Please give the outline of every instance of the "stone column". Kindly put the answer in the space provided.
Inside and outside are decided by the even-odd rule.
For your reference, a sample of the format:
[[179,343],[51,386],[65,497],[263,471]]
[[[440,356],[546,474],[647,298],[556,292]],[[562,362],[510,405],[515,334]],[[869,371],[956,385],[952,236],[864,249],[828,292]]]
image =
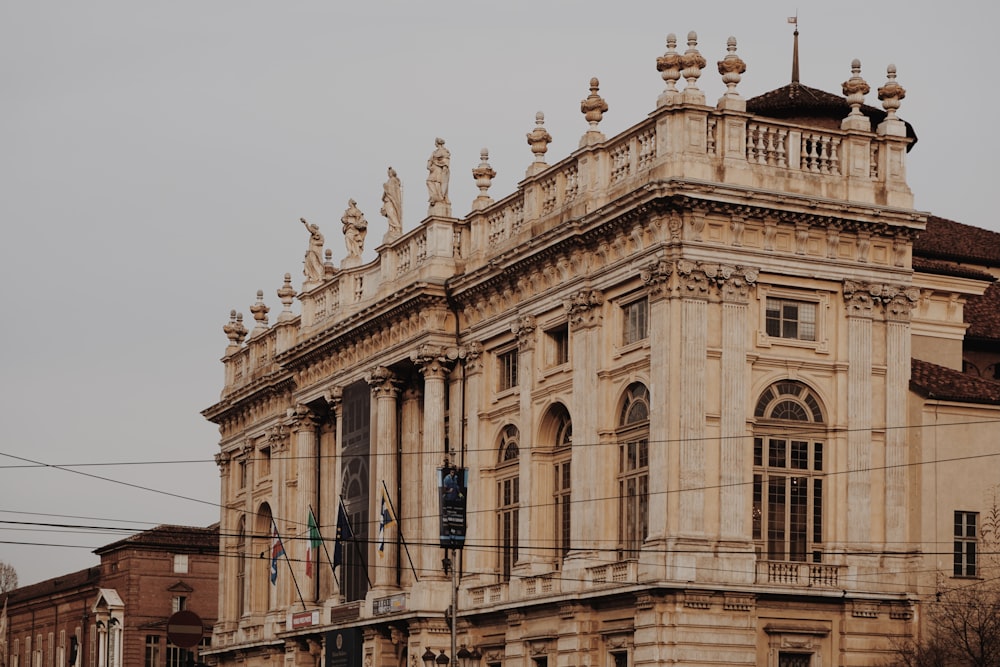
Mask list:
[[750,540],[750,536],[746,503],[747,455],[746,422],[749,406],[747,401],[748,383],[747,351],[750,336],[748,308],[749,294],[756,281],[758,270],[750,268],[721,266],[717,278],[722,298],[721,404],[720,480],[720,533],[723,540]]
[[318,419],[305,404],[296,405],[292,430],[296,441],[297,491],[297,503],[290,504],[284,515],[297,527],[296,533],[306,539],[288,540],[285,546],[286,551],[293,564],[303,599],[310,603],[316,601],[316,589],[313,579],[306,577],[306,562],[309,552],[308,517],[310,507],[315,511],[318,506],[316,478],[316,469],[318,446]]
[[423,545],[421,549],[422,575],[428,578],[443,579],[444,575],[439,563],[434,562],[439,550],[436,546],[440,534],[437,469],[442,466],[448,453],[445,446],[445,393],[448,368],[444,350],[441,346],[426,344],[411,354],[411,359],[416,363],[424,378],[423,424],[423,438],[420,454],[409,469],[413,470],[418,477],[420,488],[421,525],[419,531]]
[[[376,518],[374,538],[378,544],[378,529],[383,486],[393,506],[398,508],[398,497],[397,492],[399,476],[397,464],[397,419],[396,407],[399,390],[395,375],[386,367],[377,367],[371,372],[369,381],[376,406],[377,422],[376,443],[375,447],[376,459],[374,470],[376,474],[373,478],[371,516]],[[396,588],[399,557],[397,541],[398,523],[394,522],[385,526],[382,541],[384,548],[381,554],[376,547],[372,564],[375,570],[374,584],[376,589]]]
[[[214,458],[220,472],[220,536],[221,534],[218,574],[218,589],[224,605],[219,610],[218,617],[220,621],[230,621],[238,616],[238,611],[234,611],[233,603],[238,597],[229,582],[236,582],[235,569],[236,557],[243,557],[238,552],[239,545],[236,538],[238,509],[229,497],[232,453],[228,452],[218,452]],[[236,543],[236,550],[232,547]]]
[[681,341],[680,374],[684,389],[680,396],[680,469],[679,474],[680,509],[679,528],[682,536],[704,536],[705,458],[704,450],[706,443],[705,410],[707,349],[706,344],[708,329],[707,324],[709,284],[703,265],[681,259],[678,263],[681,304]]
[[[418,483],[404,478],[400,492],[399,513],[399,528],[402,539],[408,543],[410,556],[421,580],[432,567],[430,561],[425,562],[429,549],[423,546],[432,538],[423,533],[423,519],[427,512],[422,499],[422,481]],[[419,388],[410,386],[402,390],[400,417],[401,470],[419,470],[422,453],[421,407],[422,394]],[[404,558],[401,575],[403,587],[414,585],[414,578],[408,562]]]
[[906,473],[908,432],[906,428],[911,358],[910,343],[911,339],[910,320],[912,310],[919,298],[919,290],[913,287],[897,290],[893,287],[886,306],[887,331],[886,336],[886,387],[885,500],[885,541],[891,548],[906,541],[908,515]]
[[669,422],[666,406],[669,400],[669,355],[670,351],[669,282],[674,267],[664,259],[654,261],[639,273],[646,286],[649,304],[650,362],[650,401],[657,409],[651,409],[649,428],[649,534],[647,542],[662,542],[668,532],[667,517],[667,502],[669,487],[668,462]]
[[870,290],[871,286],[845,280],[843,290],[848,319],[848,350],[847,391],[848,404],[847,445],[847,533],[849,543],[865,544],[871,541],[870,510],[871,483],[872,371],[872,335],[874,311],[874,303]]
[[[496,449],[486,445],[480,438],[478,415],[480,411],[480,391],[483,367],[482,356],[482,345],[477,342],[470,342],[460,347],[459,354],[464,359],[466,378],[466,398],[465,414],[458,417],[466,419],[465,430],[467,435],[466,448],[466,463],[469,470],[469,494],[467,500],[467,517],[476,517],[467,522],[466,540],[470,543],[483,544],[491,532],[489,528],[494,517],[487,513],[491,508],[486,505],[485,500],[490,495],[482,484],[482,470],[494,466],[496,462]],[[486,549],[463,551],[463,567],[468,574],[463,578],[475,580],[479,573],[488,571],[492,566],[493,553]],[[452,415],[456,414],[453,406]]]
[[[253,502],[254,471],[253,460],[253,445],[248,441],[241,446],[238,462],[243,465],[244,492],[245,544],[249,550],[252,550],[254,541],[253,536],[258,523]],[[243,599],[244,608],[237,611],[237,621],[243,612],[253,609],[256,593],[254,588],[261,583],[252,583],[258,578],[254,576],[255,564],[251,557],[251,553],[241,553],[241,557],[245,559],[245,569]]]
[[[289,458],[295,454],[290,451],[288,432],[284,424],[269,429],[266,438],[270,450],[271,506],[273,526],[268,527],[269,532],[276,526],[289,559],[293,558],[294,549],[292,537],[297,531],[298,525],[295,521],[295,503],[294,490],[289,488],[294,462]],[[274,601],[266,605],[267,609],[282,608],[295,600],[295,593],[288,562],[278,562],[278,579],[273,587],[267,580],[267,590],[263,597]],[[300,574],[297,570],[294,575],[298,579]],[[265,541],[269,547],[271,540]],[[297,470],[295,477],[297,484]]]
[[[571,483],[575,516],[581,519],[571,521],[570,543],[572,548],[566,563],[568,570],[573,565],[570,561],[578,559],[607,559],[605,554],[594,555],[591,546],[601,544],[613,544],[617,538],[615,500],[615,476],[606,474],[606,463],[617,458],[617,450],[596,446],[572,448]],[[598,360],[603,357],[600,351],[603,293],[598,290],[582,289],[569,297],[564,303],[568,318],[574,370],[572,381],[571,417],[573,421],[573,440],[579,443],[599,443],[598,416],[601,411],[598,388]],[[602,456],[606,450],[614,451],[610,456]],[[603,487],[597,480],[606,480]],[[530,439],[530,431],[524,434]]]
[[[534,444],[532,440],[536,422],[533,409],[532,392],[535,369],[534,360],[536,325],[534,317],[530,315],[519,315],[511,324],[510,330],[516,336],[518,343],[518,377],[521,454],[519,458],[520,497],[522,505],[519,515],[518,531],[523,543],[519,548],[518,562],[530,565],[552,558],[552,551],[548,542],[549,536],[539,533],[538,528],[552,524],[550,503],[533,500],[546,496],[538,494],[542,471],[538,469],[540,464],[532,455]],[[534,533],[535,539],[524,539]]]

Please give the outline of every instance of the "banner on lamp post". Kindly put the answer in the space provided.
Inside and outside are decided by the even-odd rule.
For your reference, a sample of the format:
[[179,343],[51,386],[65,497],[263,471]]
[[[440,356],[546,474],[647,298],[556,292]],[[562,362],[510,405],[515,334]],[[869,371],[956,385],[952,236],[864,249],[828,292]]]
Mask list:
[[468,495],[468,469],[449,466],[437,469],[437,474],[440,503],[440,547],[446,549],[463,549],[466,531],[466,511]]

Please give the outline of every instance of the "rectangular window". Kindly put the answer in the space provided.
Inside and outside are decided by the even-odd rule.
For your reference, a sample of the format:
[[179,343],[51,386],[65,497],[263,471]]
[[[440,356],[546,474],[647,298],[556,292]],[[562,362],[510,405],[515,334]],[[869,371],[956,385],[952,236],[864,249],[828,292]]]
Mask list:
[[816,304],[812,303],[773,298],[767,298],[766,305],[766,329],[767,335],[772,337],[810,341],[816,341]]
[[546,331],[547,341],[547,356],[548,366],[552,367],[562,365],[569,362],[569,333],[567,324],[560,325],[560,327]]
[[627,304],[623,306],[623,344],[627,345],[635,343],[648,338],[648,300],[644,298]]
[[648,483],[648,439],[623,443],[620,447],[619,474],[619,549],[621,558],[635,558],[648,534],[648,502],[649,498]]
[[557,530],[557,551],[559,556],[565,558],[570,549],[571,513],[571,495],[570,491],[571,479],[571,461],[567,459],[556,463],[555,468],[554,492],[555,498],[555,514]]
[[186,609],[186,596],[174,596],[172,599],[172,612],[175,613],[179,611]]
[[238,479],[238,487],[241,489],[245,489],[247,482],[247,462],[244,458],[238,461],[238,467],[237,471]]
[[166,667],[187,667],[189,663],[189,658],[193,658],[191,651],[177,646],[172,643],[168,642],[166,650]]
[[161,667],[160,662],[160,639],[159,635],[147,635],[146,638],[144,667]]
[[259,461],[258,478],[268,477],[271,473],[271,447],[264,447],[259,450]]
[[798,653],[780,652],[778,659],[778,667],[810,667],[812,660],[812,654]]
[[498,530],[500,559],[499,568],[503,581],[509,581],[512,569],[518,558],[519,485],[519,477],[512,477],[498,481],[498,496],[500,500],[498,515]]
[[954,577],[977,577],[978,512],[954,511]]
[[611,659],[612,667],[628,667],[628,653],[625,651],[615,651],[611,653]]
[[173,573],[187,573],[189,565],[188,556],[187,554],[175,554],[173,558]]
[[517,348],[497,355],[498,385],[498,391],[503,391],[511,389],[518,385],[518,353]]

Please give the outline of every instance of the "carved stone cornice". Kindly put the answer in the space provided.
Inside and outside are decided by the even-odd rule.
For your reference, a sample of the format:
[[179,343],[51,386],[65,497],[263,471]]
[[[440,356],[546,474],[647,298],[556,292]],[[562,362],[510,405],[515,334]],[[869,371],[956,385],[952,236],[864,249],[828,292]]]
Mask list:
[[564,308],[571,326],[583,328],[593,326],[600,321],[600,307],[605,300],[603,294],[600,290],[584,289],[576,292],[564,301]]
[[661,296],[667,294],[669,280],[674,270],[672,264],[666,260],[662,259],[658,259],[653,261],[644,268],[640,270],[640,278],[646,286],[650,296]]
[[383,366],[375,366],[369,373],[367,379],[372,391],[373,398],[377,399],[383,397],[397,398],[399,390],[399,384],[394,372]]
[[534,333],[536,329],[535,318],[530,315],[519,315],[512,323],[510,329],[513,334],[517,337],[519,349],[527,351],[534,349]]
[[415,350],[410,353],[410,359],[419,369],[425,378],[431,378],[444,379],[450,367],[450,360],[446,350],[443,346],[432,344],[422,344]]

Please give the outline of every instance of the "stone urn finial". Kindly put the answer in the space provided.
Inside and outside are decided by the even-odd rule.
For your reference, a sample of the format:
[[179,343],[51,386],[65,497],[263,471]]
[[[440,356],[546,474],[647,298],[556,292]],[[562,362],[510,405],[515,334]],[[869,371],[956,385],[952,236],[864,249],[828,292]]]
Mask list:
[[235,351],[239,349],[246,334],[247,330],[243,324],[243,315],[234,309],[230,312],[230,321],[222,328],[230,341],[227,347],[227,354]]
[[590,95],[581,102],[581,110],[589,124],[589,128],[580,140],[580,147],[605,141],[605,135],[599,131],[598,124],[603,118],[603,114],[608,111],[608,103],[598,94],[599,86],[599,78],[593,77],[590,81]]
[[878,96],[887,114],[885,119],[880,123],[876,131],[879,135],[906,136],[906,124],[896,116],[896,111],[899,107],[901,100],[905,98],[906,91],[896,80],[896,68],[894,64],[889,64],[887,68],[887,82],[878,89]]
[[676,88],[676,82],[680,78],[681,68],[681,57],[676,50],[677,39],[675,33],[669,33],[666,39],[667,50],[664,55],[657,58],[657,68],[666,85],[665,89],[658,98],[657,107],[673,104],[679,101],[680,93]]
[[251,305],[249,309],[255,320],[256,324],[251,335],[256,335],[266,330],[268,326],[268,313],[270,309],[263,301],[263,290],[258,290],[256,296],[256,302]]
[[682,75],[686,81],[686,85],[683,95],[683,102],[704,104],[704,94],[697,88],[697,81],[701,74],[701,70],[706,66],[707,62],[697,49],[697,35],[696,31],[689,31],[687,38],[688,48],[681,57]]
[[537,164],[544,164],[544,157],[547,150],[548,144],[552,142],[552,138],[544,126],[544,113],[540,111],[535,114],[535,121],[536,127],[526,135],[528,143],[534,156],[534,162]]
[[900,106],[901,100],[905,98],[906,91],[896,80],[897,73],[895,64],[889,64],[887,68],[887,82],[878,89],[878,97],[882,102],[883,107],[887,113],[886,120],[897,120],[896,111]]
[[291,286],[291,275],[285,272],[283,285],[275,292],[282,304],[282,310],[278,317],[279,322],[287,321],[293,317],[291,306],[296,293],[295,289]]
[[488,148],[483,148],[480,153],[481,161],[479,165],[471,170],[476,184],[480,192],[473,203],[473,210],[480,210],[487,207],[493,203],[493,199],[488,194],[488,190],[491,186],[492,180],[496,175],[496,173],[488,162],[489,158]]
[[746,111],[746,104],[735,88],[741,80],[741,76],[747,69],[746,63],[736,54],[737,40],[733,35],[727,39],[727,54],[722,61],[718,61],[717,66],[723,82],[727,87],[727,91],[718,103],[719,108],[728,108]]
[[870,90],[868,83],[860,76],[861,64],[859,59],[853,59],[851,65],[852,76],[842,84],[842,89],[848,103],[851,107],[851,111],[842,123],[842,129],[870,129],[870,122],[859,109],[864,102],[864,97]]

